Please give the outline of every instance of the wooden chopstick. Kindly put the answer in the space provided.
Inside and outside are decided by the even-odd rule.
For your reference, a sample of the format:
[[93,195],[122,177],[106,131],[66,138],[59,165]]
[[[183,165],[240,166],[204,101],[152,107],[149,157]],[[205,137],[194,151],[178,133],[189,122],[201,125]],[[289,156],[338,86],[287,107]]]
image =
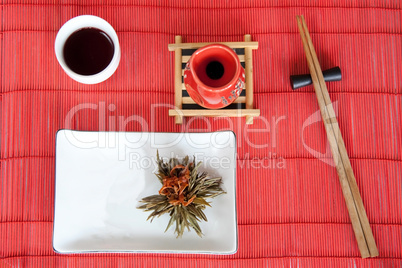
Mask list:
[[369,223],[360,194],[339,127],[333,107],[328,92],[320,66],[303,16],[296,16],[297,21],[313,83],[327,135],[336,167],[344,197],[362,258],[379,256],[379,253]]

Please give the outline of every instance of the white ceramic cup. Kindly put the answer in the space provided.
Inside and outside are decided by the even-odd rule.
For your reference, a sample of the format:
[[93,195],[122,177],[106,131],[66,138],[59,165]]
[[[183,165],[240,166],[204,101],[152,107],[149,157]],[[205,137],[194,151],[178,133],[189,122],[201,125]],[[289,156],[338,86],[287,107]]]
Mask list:
[[[121,55],[118,37],[112,26],[105,20],[99,17],[91,15],[82,15],[73,18],[66,22],[60,29],[55,40],[55,53],[59,63],[68,76],[81,83],[88,84],[96,84],[104,81],[110,77],[116,70],[119,64]],[[103,31],[110,37],[114,45],[114,54],[112,60],[106,68],[100,72],[92,75],[81,75],[71,70],[66,63],[63,55],[63,51],[66,40],[75,32],[81,29],[90,27],[95,28]]]

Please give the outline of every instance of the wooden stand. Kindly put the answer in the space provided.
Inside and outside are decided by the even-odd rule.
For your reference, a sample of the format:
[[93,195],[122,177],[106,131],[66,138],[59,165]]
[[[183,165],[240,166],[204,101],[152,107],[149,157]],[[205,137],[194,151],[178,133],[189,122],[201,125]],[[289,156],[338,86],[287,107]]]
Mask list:
[[183,117],[196,116],[223,117],[246,117],[246,124],[253,124],[253,118],[260,115],[260,109],[253,109],[253,75],[252,54],[252,50],[258,48],[258,42],[251,42],[251,35],[245,35],[244,42],[217,42],[226,45],[234,49],[238,56],[242,65],[245,69],[245,87],[239,97],[230,105],[224,108],[215,110],[213,109],[206,109],[196,104],[187,93],[183,80],[184,67],[187,62],[196,49],[212,43],[182,43],[182,39],[181,36],[175,36],[175,44],[169,44],[168,49],[175,52],[175,70],[174,74],[175,78],[175,109],[169,109],[169,116],[175,116],[175,120],[176,124],[182,124],[183,120]]

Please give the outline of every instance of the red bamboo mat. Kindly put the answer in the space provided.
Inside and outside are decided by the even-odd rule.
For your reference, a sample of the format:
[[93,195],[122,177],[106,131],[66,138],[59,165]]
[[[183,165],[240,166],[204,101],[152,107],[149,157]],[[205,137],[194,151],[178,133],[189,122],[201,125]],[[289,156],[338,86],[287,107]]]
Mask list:
[[[18,2],[2,0],[1,17],[0,167],[0,267],[120,267],[149,266],[268,267],[402,267],[402,5],[400,1],[350,1],[346,0],[258,1],[143,1],[58,1],[43,0]],[[55,133],[62,128],[82,130],[161,131],[210,131],[230,129],[236,133],[238,141],[237,205],[239,241],[238,252],[229,256],[154,254],[90,254],[58,255],[52,249],[52,236],[54,201]],[[259,49],[253,52],[254,71],[255,107],[261,109],[261,117],[254,119],[254,125],[245,126],[245,119],[188,119],[183,126],[175,125],[174,118],[168,117],[168,108],[156,104],[174,104],[173,55],[166,47],[180,34],[185,42],[242,41],[244,34],[251,34],[253,40],[259,41]],[[295,18],[299,13],[305,16],[322,68],[341,66],[343,81],[327,84],[332,100],[338,108],[339,124],[380,254],[378,258],[361,260],[335,169],[312,155],[311,150],[324,154],[328,150],[323,122],[312,123],[320,112],[312,86],[292,92],[288,75],[308,73],[307,66]],[[82,85],[71,80],[57,63],[53,46],[58,29],[69,19],[80,14],[93,14],[106,19],[117,30],[123,55],[117,72],[106,82],[96,85]],[[68,118],[69,111],[81,104],[90,104],[95,109],[83,109]],[[126,119],[134,115],[136,119],[119,126],[119,118]]]

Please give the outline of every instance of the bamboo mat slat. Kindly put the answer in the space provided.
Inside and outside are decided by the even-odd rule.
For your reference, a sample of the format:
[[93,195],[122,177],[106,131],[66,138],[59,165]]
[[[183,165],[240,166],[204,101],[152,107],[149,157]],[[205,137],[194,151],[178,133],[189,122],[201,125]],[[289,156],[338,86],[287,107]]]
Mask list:
[[[238,252],[234,255],[223,255],[219,256],[195,254],[154,254],[138,253],[127,257],[133,259],[146,257],[150,260],[160,258],[174,258],[178,260],[201,259],[207,259],[211,261],[230,261],[242,259],[270,259],[297,256],[303,257],[332,258],[350,257],[357,260],[360,256],[357,245],[351,244],[349,237],[354,235],[348,223],[268,223],[262,224],[239,225],[239,245]],[[52,222],[10,222],[1,224],[2,236],[9,246],[0,248],[0,253],[6,258],[22,256],[60,256],[54,252],[51,246],[52,230]],[[389,245],[389,250],[381,251],[383,258],[402,258],[401,252],[395,249],[401,246],[402,237],[400,233],[402,229],[401,225],[383,224],[372,224],[374,235],[377,239],[378,247]],[[80,254],[69,254],[72,256],[88,258],[107,257],[113,258],[126,257],[128,254],[94,254],[89,253],[84,256]],[[17,242],[22,240],[31,241],[22,245]],[[311,244],[310,239],[315,239],[315,245]]]
[[[4,159],[15,157],[38,156],[54,156],[55,132],[62,128],[73,128],[78,130],[137,131],[188,131],[215,131],[229,128],[236,132],[238,139],[238,154],[240,158],[266,157],[275,154],[286,158],[303,157],[315,157],[305,148],[305,145],[325,155],[327,142],[317,103],[312,92],[256,93],[255,105],[261,110],[261,117],[255,120],[254,126],[244,126],[243,119],[233,118],[193,119],[181,126],[174,125],[170,120],[158,120],[158,118],[168,118],[168,107],[158,107],[154,104],[161,103],[173,104],[173,92],[165,93],[145,89],[137,93],[102,91],[98,92],[69,90],[48,91],[44,90],[20,90],[2,94],[3,103],[1,128],[7,130],[3,136],[0,144],[2,148],[0,156]],[[349,155],[356,158],[402,160],[402,111],[401,98],[390,94],[366,94],[334,93],[331,96],[337,111],[340,127]],[[119,124],[119,117],[127,118],[132,115],[137,115],[140,120],[147,121],[147,126],[134,121],[124,125]],[[95,109],[82,109],[73,114],[72,108],[80,109],[81,105],[93,105]],[[305,121],[310,117],[320,120],[315,123]],[[109,108],[115,108],[112,112]]]
[[[7,31],[3,33],[3,49],[10,52],[3,55],[8,65],[3,71],[3,76],[13,78],[3,81],[2,92],[7,92],[21,90],[55,90],[122,91],[137,91],[144,90],[144,85],[154,76],[161,77],[160,82],[148,85],[161,92],[168,92],[172,81],[172,61],[173,53],[166,50],[166,44],[174,40],[174,34],[127,32],[118,33],[123,53],[118,75],[112,77],[100,86],[78,85],[63,73],[54,57],[53,44],[57,31]],[[327,69],[337,65],[341,66],[344,75],[342,83],[328,83],[330,92],[379,93],[396,94],[402,95],[402,65],[398,62],[402,57],[402,39],[400,34],[353,34],[313,33],[312,38],[317,44],[318,55],[323,69]],[[253,50],[255,77],[261,77],[255,81],[255,93],[292,92],[288,77],[292,74],[303,74],[308,72],[303,56],[303,50],[299,49],[300,38],[296,33],[292,34],[258,33],[253,35],[259,42],[263,49]],[[156,55],[137,53],[145,49],[152,51],[161,51],[155,59]],[[231,39],[242,40],[242,34],[219,39],[226,42]],[[313,92],[312,87],[297,90],[301,92]],[[55,70],[47,75],[42,75],[49,70]],[[135,44],[131,40],[143,40]],[[361,49],[357,50],[354,44],[358,44]],[[156,65],[152,60],[158,61]]]
[[[1,27],[0,36],[0,267],[135,267],[139,266],[260,267],[402,267],[402,104],[402,1],[292,0],[179,1],[69,0],[60,3],[48,0],[32,0],[28,1],[4,0],[0,2]],[[226,256],[186,254],[95,254],[66,256],[55,253],[52,248],[54,193],[55,134],[61,128],[100,131],[152,131],[185,132],[233,130],[237,138],[237,208],[239,239],[238,253]],[[254,119],[254,125],[246,126],[243,118],[193,118],[180,127],[167,114],[174,102],[173,81],[173,55],[166,47],[180,34],[185,42],[241,41],[244,34],[252,34],[252,39],[259,42],[259,48],[253,52],[255,107],[261,110],[261,116]],[[294,17],[302,13],[306,19],[322,69],[341,66],[343,81],[327,84],[336,111],[339,124],[380,254],[379,258],[361,260],[329,149],[317,102],[312,86],[292,91],[289,82],[289,75],[309,72]],[[97,85],[84,85],[74,82],[62,71],[54,55],[54,40],[58,30],[68,19],[81,14],[100,15],[114,26],[120,40],[122,58],[116,73],[105,82]],[[123,122],[134,114],[137,120]]]
[[[285,167],[282,167],[282,160],[278,157],[269,158],[238,159],[238,184],[237,195],[242,202],[238,202],[238,224],[278,223],[284,222],[323,223],[345,223],[349,221],[346,208],[342,202],[342,195],[335,171],[330,166],[324,165],[319,159],[285,158]],[[0,222],[39,221],[52,221],[54,206],[54,157],[27,157],[2,160],[2,174],[3,180],[0,199],[2,206],[0,213]],[[401,224],[400,207],[402,200],[400,193],[402,185],[400,178],[402,174],[402,162],[385,160],[352,159],[351,164],[354,169],[370,221],[379,224]],[[311,200],[319,200],[314,203],[315,209],[311,209]],[[373,176],[369,181],[360,179]],[[250,198],[250,192],[256,196]]]

